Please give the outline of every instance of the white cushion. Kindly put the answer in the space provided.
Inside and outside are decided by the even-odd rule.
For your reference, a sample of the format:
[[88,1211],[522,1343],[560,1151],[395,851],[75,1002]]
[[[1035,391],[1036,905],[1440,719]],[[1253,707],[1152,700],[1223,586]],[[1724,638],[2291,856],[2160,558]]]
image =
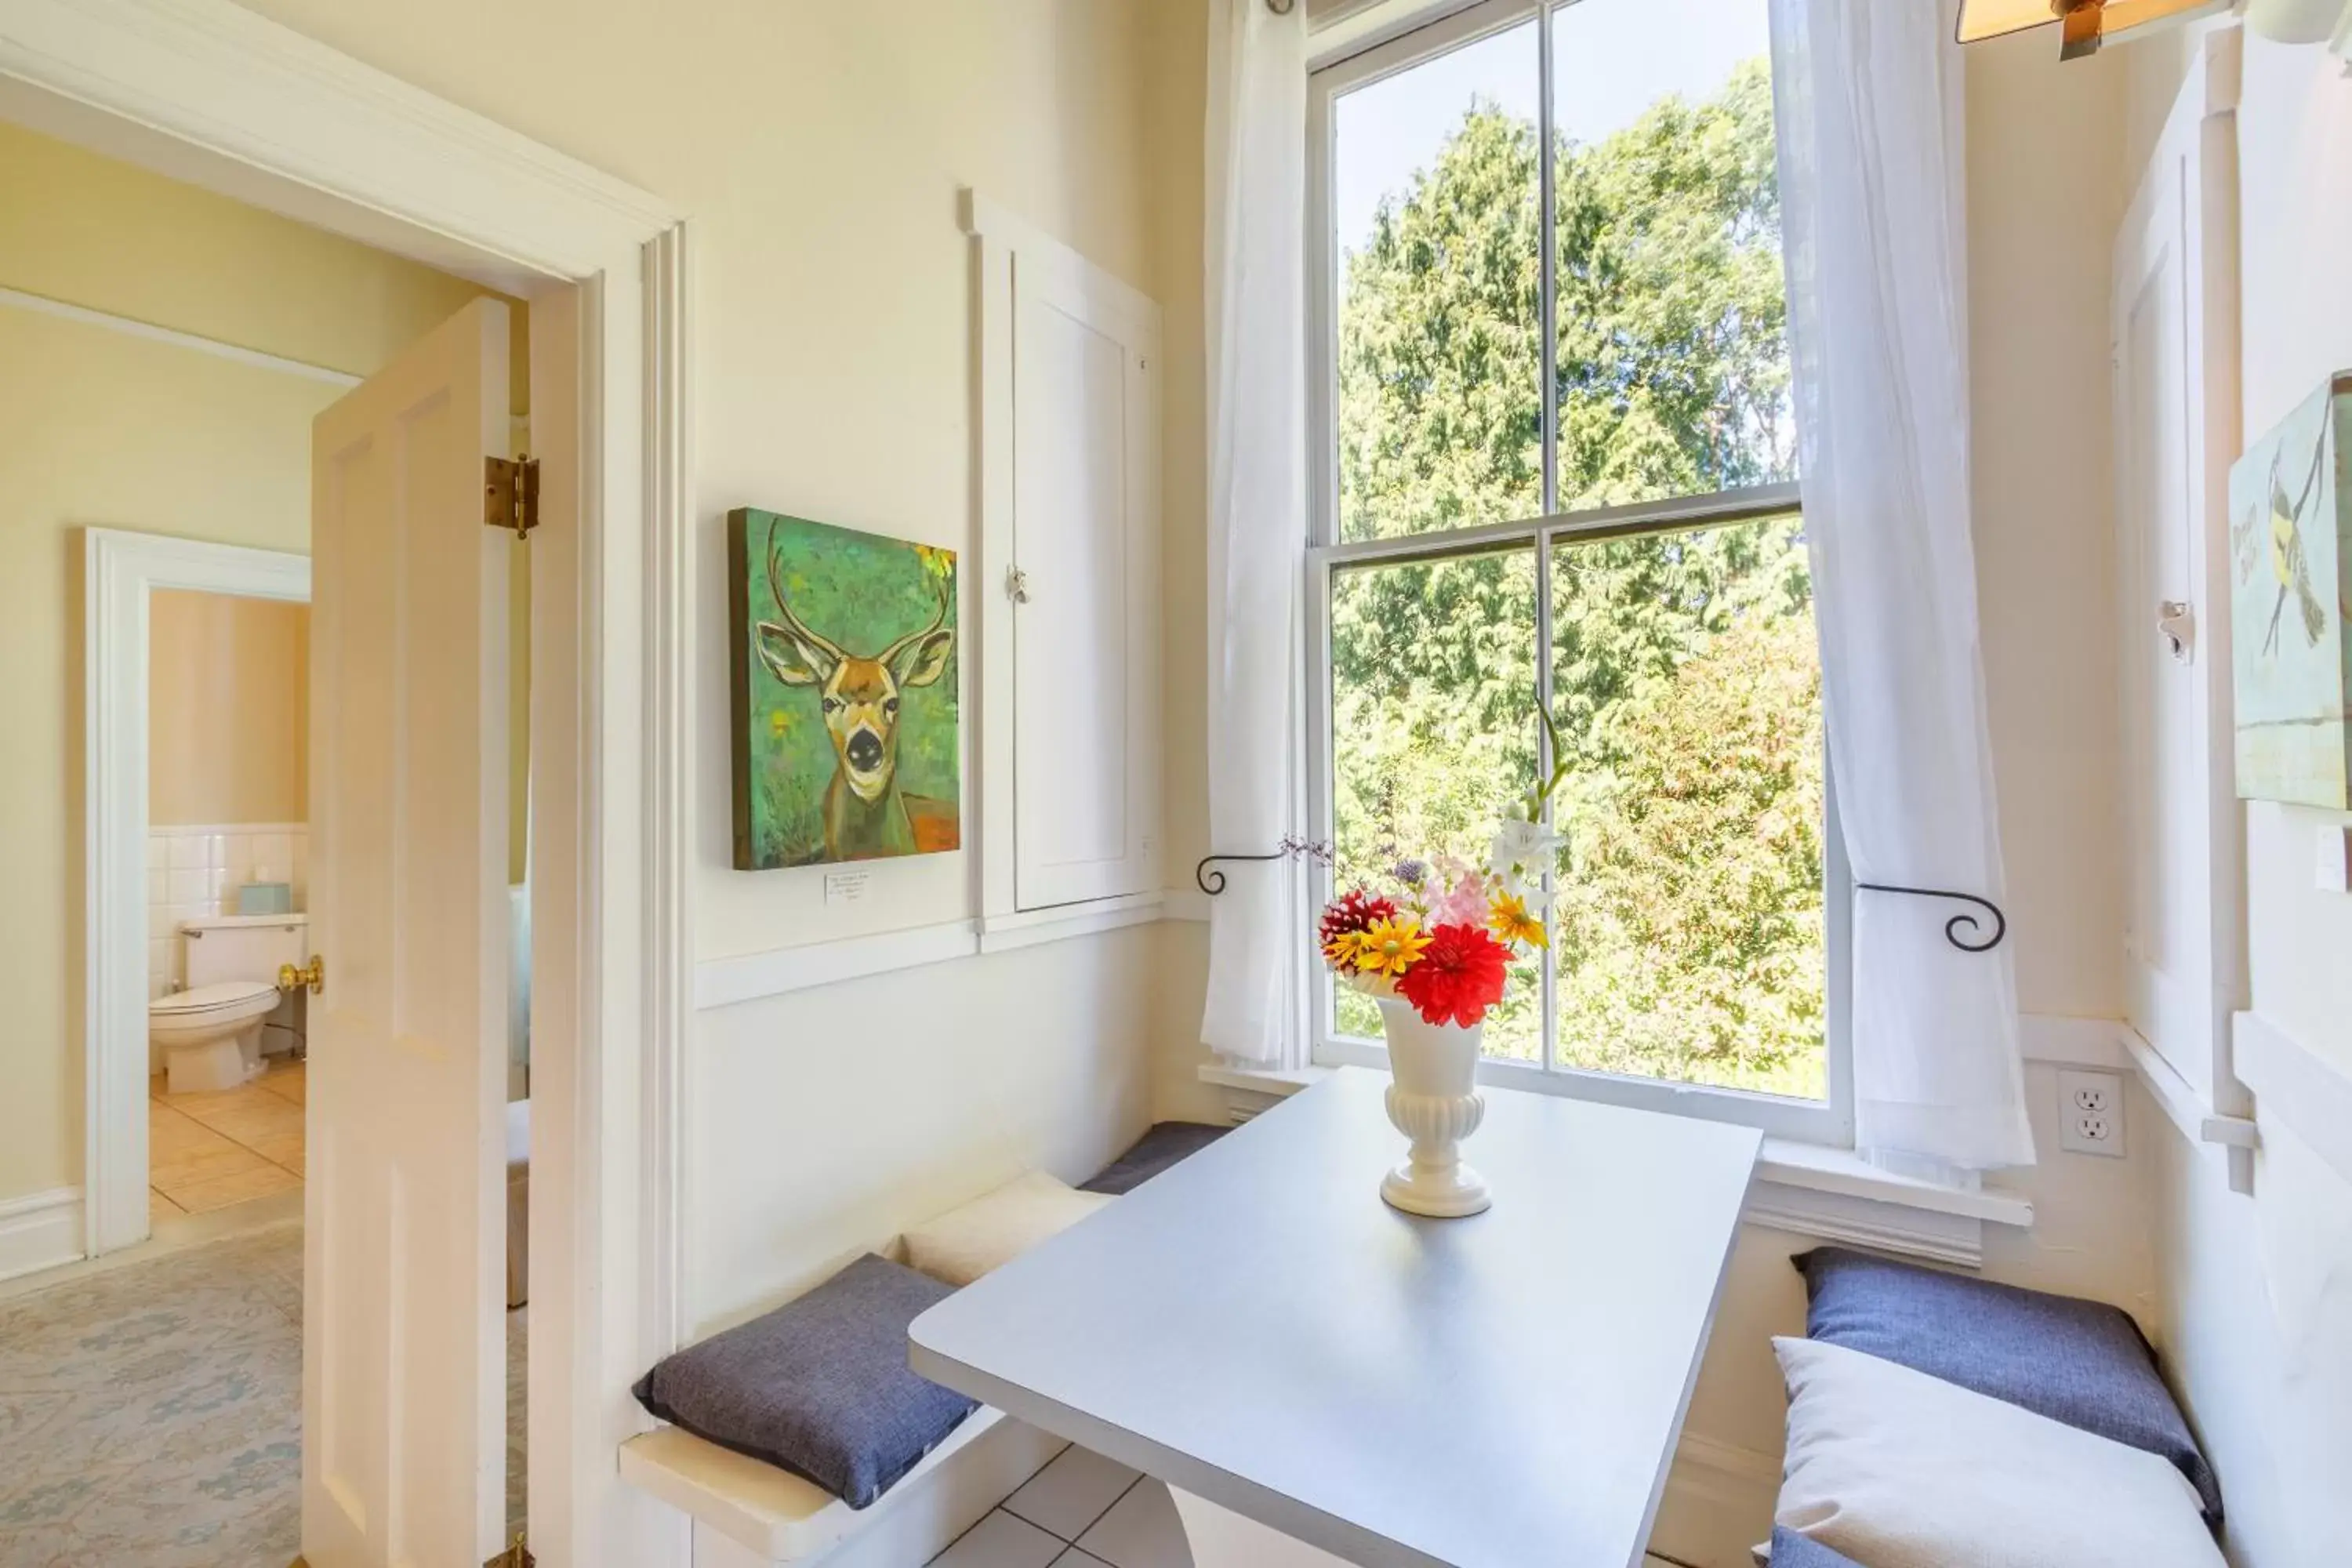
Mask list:
[[1077,1192],[1046,1173],[1034,1171],[908,1233],[903,1237],[907,1262],[913,1268],[950,1285],[964,1286],[1115,1200],[1111,1196]]
[[2221,1568],[2224,1562],[2201,1518],[2197,1492],[2169,1461],[1861,1352],[1795,1337],[1773,1340],[1789,1391],[1788,1443],[1777,1523],[1874,1568]]

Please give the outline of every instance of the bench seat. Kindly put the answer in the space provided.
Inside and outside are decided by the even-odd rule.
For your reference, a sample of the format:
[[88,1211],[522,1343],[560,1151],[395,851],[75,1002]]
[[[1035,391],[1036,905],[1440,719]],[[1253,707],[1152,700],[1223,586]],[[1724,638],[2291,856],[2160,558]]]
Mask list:
[[686,1513],[695,1521],[695,1568],[747,1568],[755,1563],[825,1564],[825,1568],[899,1568],[930,1559],[1066,1447],[1062,1440],[982,1405],[870,1507],[858,1510],[799,1476],[667,1426],[633,1437],[619,1449],[622,1479]]

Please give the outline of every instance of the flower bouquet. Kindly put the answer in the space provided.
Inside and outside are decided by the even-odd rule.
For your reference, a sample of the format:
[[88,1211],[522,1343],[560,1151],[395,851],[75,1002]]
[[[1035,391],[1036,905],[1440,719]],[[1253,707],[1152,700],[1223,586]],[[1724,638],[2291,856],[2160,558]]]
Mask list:
[[1482,1212],[1492,1201],[1486,1182],[1461,1160],[1459,1147],[1484,1118],[1475,1077],[1486,1013],[1505,995],[1510,964],[1532,949],[1548,945],[1544,876],[1559,839],[1540,824],[1544,805],[1565,773],[1564,766],[1527,797],[1522,811],[1497,826],[1484,867],[1446,857],[1399,860],[1380,883],[1351,887],[1323,908],[1317,934],[1324,963],[1340,983],[1374,999],[1381,1011],[1392,1078],[1386,1102],[1390,1120],[1412,1141],[1409,1159],[1384,1178],[1381,1195],[1394,1207],[1424,1216],[1453,1217]]

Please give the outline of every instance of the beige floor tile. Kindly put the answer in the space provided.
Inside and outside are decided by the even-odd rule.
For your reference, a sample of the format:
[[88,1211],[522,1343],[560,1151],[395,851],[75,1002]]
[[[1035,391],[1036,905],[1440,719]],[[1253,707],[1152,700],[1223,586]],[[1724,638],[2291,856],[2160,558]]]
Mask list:
[[304,1173],[305,1147],[304,1135],[299,1129],[291,1133],[269,1134],[255,1140],[249,1146],[265,1159],[299,1175]]
[[216,1146],[209,1146],[167,1159],[151,1159],[150,1185],[195,1213],[184,1195],[186,1189],[204,1183],[273,1167],[259,1153],[223,1138]]
[[149,1113],[150,1163],[161,1163],[198,1152],[226,1145],[234,1142],[166,1105],[151,1102]]
[[258,1081],[258,1087],[299,1105],[304,1103],[306,1097],[306,1070],[303,1062],[294,1061],[273,1066],[268,1074]]
[[161,1220],[183,1215],[186,1212],[162,1193],[151,1187],[150,1197],[150,1208],[151,1225]]
[[304,1129],[304,1109],[275,1095],[264,1095],[256,1102],[206,1109],[193,1117],[212,1130],[250,1148],[259,1148],[262,1139],[300,1135]]
[[268,1091],[257,1082],[250,1082],[230,1089],[163,1096],[165,1104],[207,1124],[221,1113],[258,1107],[268,1108],[284,1104],[282,1098]]
[[172,1191],[172,1198],[191,1214],[206,1213],[236,1204],[299,1188],[302,1179],[289,1172],[262,1161],[248,1151],[239,1151],[256,1163],[251,1169],[199,1182]]

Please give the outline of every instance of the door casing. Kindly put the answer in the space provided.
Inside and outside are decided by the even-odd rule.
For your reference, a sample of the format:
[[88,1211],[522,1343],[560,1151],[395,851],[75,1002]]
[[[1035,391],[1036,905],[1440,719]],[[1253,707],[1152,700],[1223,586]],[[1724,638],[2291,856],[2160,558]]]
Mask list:
[[[0,0],[0,118],[465,277],[533,302],[534,402],[543,450],[542,531],[534,539],[534,1099],[533,1313],[529,1393],[530,1531],[538,1560],[553,1564],[686,1564],[684,1520],[618,1481],[613,1454],[647,1422],[626,1394],[630,1377],[680,1342],[689,1319],[683,1255],[684,1047],[690,1024],[690,711],[689,245],[686,225],[666,202],[224,0]],[[89,947],[91,986],[108,984],[101,944]]]

